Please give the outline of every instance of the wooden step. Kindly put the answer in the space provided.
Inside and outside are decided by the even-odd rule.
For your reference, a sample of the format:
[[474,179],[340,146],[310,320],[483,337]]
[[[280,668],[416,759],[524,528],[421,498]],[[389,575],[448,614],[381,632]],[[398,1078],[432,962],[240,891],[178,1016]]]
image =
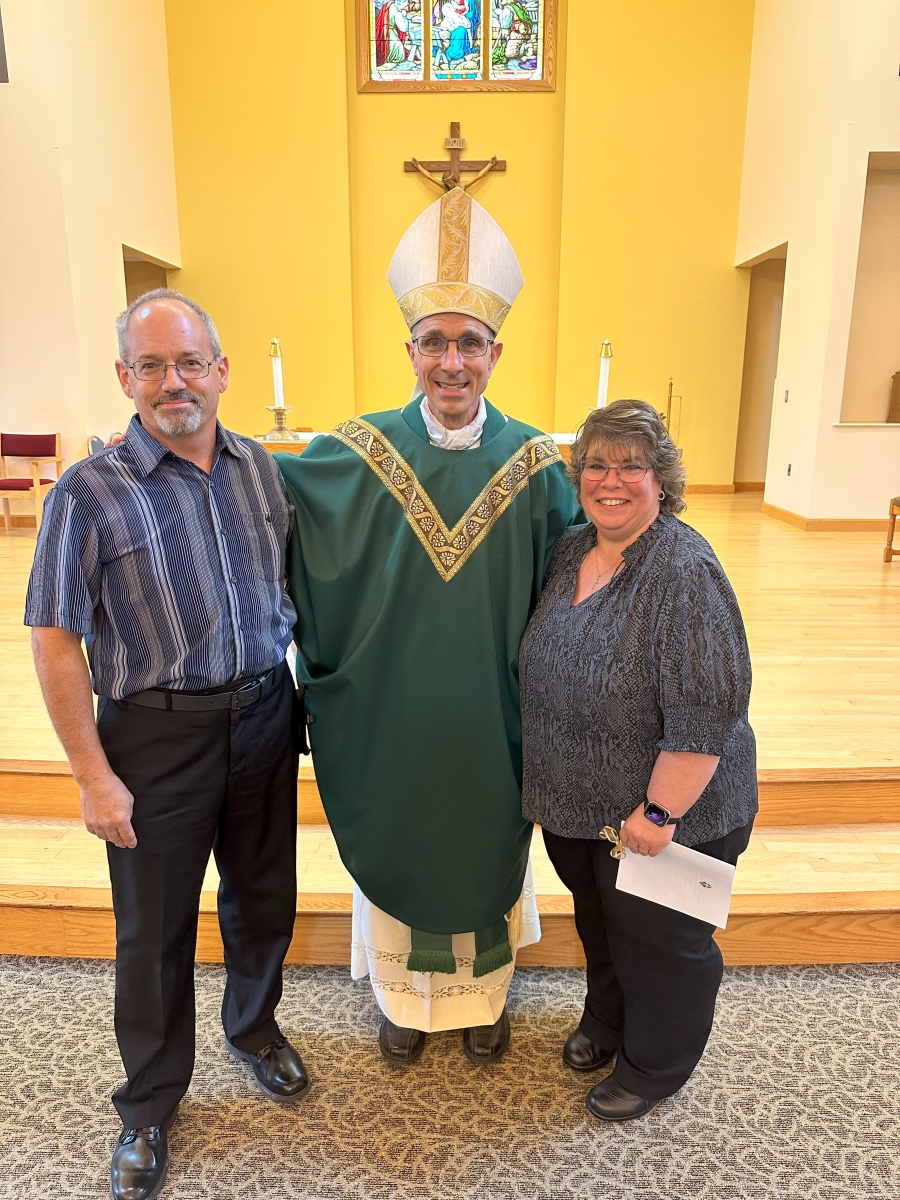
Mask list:
[[[0,760],[0,815],[19,816],[47,819],[80,817],[79,791],[67,762],[48,760]],[[311,766],[301,765],[298,780],[298,824],[327,824],[315,780],[315,775]]]
[[[716,935],[726,962],[731,965],[900,961],[900,825],[860,825],[823,830],[819,827],[758,828],[739,866],[728,929]],[[114,923],[103,846],[75,820],[38,820],[6,817],[0,825],[0,953],[108,958],[114,955]],[[346,965],[350,954],[351,886],[328,830],[309,825],[298,830],[300,891],[289,962]],[[578,966],[584,961],[573,918],[571,897],[555,876],[538,835],[533,846],[533,861],[543,933],[540,943],[520,951],[522,965]],[[201,895],[197,961],[221,962],[222,948],[216,916],[215,871],[210,869]]]
[[[877,962],[900,962],[900,891],[765,897],[739,896],[734,899],[728,929],[716,934],[726,965]],[[0,953],[60,957],[114,958],[115,925],[109,892],[103,889],[12,887],[0,885]],[[291,963],[347,965],[350,959],[351,896],[307,893],[299,896],[293,941],[286,960]],[[571,898],[539,896],[538,903],[542,926],[542,941],[519,952],[517,960],[521,965],[582,966],[584,958],[571,910]],[[215,896],[207,893],[202,898],[198,935],[197,962],[222,962],[223,952],[215,910]]]
[[[900,767],[865,768],[849,767],[841,769],[760,770],[758,774],[760,801],[758,823],[770,827],[801,826],[811,824],[879,823],[900,821]],[[78,789],[65,761],[0,760],[0,814],[51,819],[80,816]],[[298,781],[298,824],[327,824],[312,766],[301,765]]]

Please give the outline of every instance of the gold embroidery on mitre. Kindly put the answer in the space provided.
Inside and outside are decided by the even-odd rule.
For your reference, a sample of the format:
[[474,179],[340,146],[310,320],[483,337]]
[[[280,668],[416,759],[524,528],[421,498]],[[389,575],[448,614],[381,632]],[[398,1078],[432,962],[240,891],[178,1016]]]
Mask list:
[[424,285],[411,290],[397,300],[410,330],[424,317],[443,312],[460,313],[471,316],[483,322],[494,332],[498,332],[512,305],[495,293],[479,285],[459,282],[445,282]]
[[441,282],[468,282],[470,224],[472,200],[461,188],[454,188],[443,196],[440,202],[438,259],[437,280]]
[[408,464],[392,444],[377,428],[360,418],[344,420],[332,431],[332,435],[354,450],[373,471],[403,508],[407,520],[443,580],[449,582],[485,538],[499,518],[537,472],[562,459],[550,436],[542,435],[530,439],[497,471],[455,525],[449,528]]

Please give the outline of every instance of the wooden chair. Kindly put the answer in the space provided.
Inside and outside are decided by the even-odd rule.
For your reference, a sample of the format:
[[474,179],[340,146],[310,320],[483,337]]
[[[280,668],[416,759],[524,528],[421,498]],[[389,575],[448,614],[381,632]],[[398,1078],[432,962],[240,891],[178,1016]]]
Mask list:
[[[63,461],[61,455],[61,437],[60,433],[40,434],[12,434],[0,433],[0,494],[6,531],[11,532],[12,523],[9,499],[29,497],[34,504],[36,525],[40,529],[44,496],[60,476]],[[5,461],[10,458],[31,460],[31,477],[10,477],[7,473]],[[52,462],[56,464],[56,479],[42,478],[41,466]]]
[[900,495],[891,500],[889,508],[889,519],[887,540],[887,544],[884,551],[884,562],[890,562],[894,556],[900,556],[900,551],[894,550],[892,545],[897,517],[900,515]]

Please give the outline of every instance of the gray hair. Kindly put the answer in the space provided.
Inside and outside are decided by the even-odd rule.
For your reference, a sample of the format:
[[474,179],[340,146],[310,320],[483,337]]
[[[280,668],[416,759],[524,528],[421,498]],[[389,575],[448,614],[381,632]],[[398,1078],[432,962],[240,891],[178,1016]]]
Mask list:
[[673,443],[660,414],[652,405],[640,399],[620,399],[603,408],[593,409],[579,429],[571,450],[567,473],[571,482],[578,488],[586,459],[593,448],[599,444],[635,447],[654,472],[665,495],[660,504],[661,511],[675,515],[687,508],[683,499],[687,474],[682,462],[682,451]]
[[124,362],[128,353],[128,338],[131,319],[138,308],[146,304],[163,300],[174,300],[192,310],[199,318],[203,325],[209,340],[211,352],[214,358],[218,358],[222,352],[218,333],[212,318],[196,301],[174,289],[160,287],[149,291],[136,298],[116,319],[119,358]]

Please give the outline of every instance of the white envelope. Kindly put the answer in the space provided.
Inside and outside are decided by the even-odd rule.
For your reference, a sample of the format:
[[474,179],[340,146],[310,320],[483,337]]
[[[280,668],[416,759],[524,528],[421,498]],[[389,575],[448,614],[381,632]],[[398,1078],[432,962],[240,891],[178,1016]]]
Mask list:
[[687,914],[725,929],[727,920],[735,871],[735,866],[675,843],[671,843],[655,857],[645,856],[627,851],[624,859],[620,860],[616,884],[617,889]]

